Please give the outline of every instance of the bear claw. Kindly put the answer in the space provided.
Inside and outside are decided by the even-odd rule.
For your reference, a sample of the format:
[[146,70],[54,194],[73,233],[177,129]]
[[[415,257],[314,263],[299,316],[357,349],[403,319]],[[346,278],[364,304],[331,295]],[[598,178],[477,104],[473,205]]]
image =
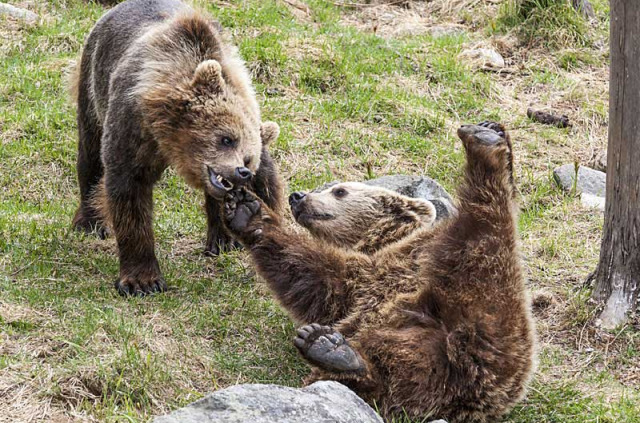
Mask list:
[[123,296],[144,296],[155,293],[167,291],[167,285],[164,279],[160,276],[144,281],[138,278],[126,277],[122,277],[115,282],[115,287],[119,294]]
[[364,366],[357,352],[353,349],[339,332],[333,330],[329,327],[315,323],[301,327],[297,332],[297,336],[294,340],[294,344],[306,359],[322,368],[331,371],[360,371],[364,370]]
[[233,250],[240,250],[244,247],[240,243],[225,233],[217,233],[219,234],[207,241],[204,251],[204,254],[209,257],[215,257],[221,254],[221,253]]
[[496,132],[499,136],[504,137],[505,133],[502,126],[499,123],[491,121],[484,121],[480,123],[479,122],[478,126],[484,127],[492,130]]

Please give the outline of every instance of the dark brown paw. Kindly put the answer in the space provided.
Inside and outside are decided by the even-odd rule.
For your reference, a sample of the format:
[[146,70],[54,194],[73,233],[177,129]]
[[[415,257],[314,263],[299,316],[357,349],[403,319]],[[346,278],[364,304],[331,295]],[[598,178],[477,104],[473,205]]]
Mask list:
[[499,171],[502,169],[506,169],[510,183],[514,188],[513,165],[513,157],[511,139],[504,126],[498,123],[489,121],[484,121],[477,125],[464,125],[458,129],[458,134],[464,145],[470,160],[476,163],[482,163],[487,171]]
[[108,228],[102,224],[100,220],[96,218],[89,218],[84,216],[81,210],[78,210],[73,220],[73,228],[79,232],[83,232],[87,234],[93,234],[97,235],[101,239],[106,239],[110,234]]
[[298,329],[297,336],[294,340],[294,344],[305,358],[314,364],[326,370],[343,372],[345,371],[354,372],[364,370],[364,366],[358,354],[349,345],[342,335],[328,327],[315,323]]
[[255,195],[243,188],[233,190],[227,194],[223,208],[224,219],[227,227],[233,234],[244,238],[248,236],[254,237],[260,235],[262,231],[260,226],[259,217],[261,213],[261,204]]
[[163,292],[167,290],[167,285],[164,278],[160,275],[149,276],[121,276],[115,283],[115,287],[120,295],[125,296],[143,296],[159,292]]
[[220,233],[216,235],[209,237],[206,244],[204,252],[206,256],[214,257],[224,252],[230,251],[236,249],[241,249],[243,248],[241,244],[226,233]]

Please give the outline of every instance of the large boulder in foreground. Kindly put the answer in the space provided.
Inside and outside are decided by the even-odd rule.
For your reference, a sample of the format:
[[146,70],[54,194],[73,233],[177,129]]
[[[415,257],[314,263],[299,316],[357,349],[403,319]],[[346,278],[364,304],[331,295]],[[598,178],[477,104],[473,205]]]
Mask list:
[[168,415],[155,418],[152,423],[356,423],[384,423],[375,411],[353,392],[342,384],[331,381],[321,381],[300,389],[274,385],[251,384],[234,386],[217,391],[191,404]]

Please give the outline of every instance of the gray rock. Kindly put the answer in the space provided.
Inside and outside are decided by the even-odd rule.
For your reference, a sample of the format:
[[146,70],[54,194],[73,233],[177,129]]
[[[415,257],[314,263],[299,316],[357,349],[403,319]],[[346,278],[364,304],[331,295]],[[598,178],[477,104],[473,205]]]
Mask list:
[[584,166],[579,166],[577,174],[577,183],[576,180],[575,164],[567,164],[554,169],[554,178],[557,184],[566,192],[572,192],[575,186],[577,192],[587,194],[598,197],[605,197],[606,181],[606,174],[602,172],[594,170]]
[[495,69],[500,69],[505,67],[505,62],[503,57],[495,50],[484,48],[479,48],[475,49],[468,49],[461,52],[458,57],[462,60],[470,63],[478,67],[484,68],[485,67]]
[[581,203],[584,207],[597,209],[601,211],[605,211],[605,198],[584,193],[580,195]]
[[442,186],[432,179],[424,176],[400,175],[389,175],[366,181],[364,183],[375,186],[379,186],[413,198],[421,198],[432,202],[436,208],[436,218],[440,219],[448,217],[455,213],[455,208],[451,197]]
[[298,389],[276,385],[266,385],[256,384],[238,385],[217,391],[191,404],[168,415],[155,418],[152,423],[355,423],[382,423],[380,416],[358,396],[342,384],[330,381],[321,381],[304,388]]
[[35,23],[39,18],[37,14],[26,9],[21,8],[13,6],[9,4],[4,3],[0,3],[0,15],[7,15],[15,18],[20,19],[28,23]]
[[459,36],[465,33],[464,27],[458,26],[432,26],[429,31],[431,36],[436,39],[449,36]]

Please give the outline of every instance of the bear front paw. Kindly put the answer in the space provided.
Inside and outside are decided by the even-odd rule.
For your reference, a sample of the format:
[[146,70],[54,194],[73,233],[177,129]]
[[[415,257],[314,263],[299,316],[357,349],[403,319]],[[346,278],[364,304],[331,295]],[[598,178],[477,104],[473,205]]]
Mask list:
[[222,253],[236,249],[242,249],[242,245],[235,240],[223,230],[217,230],[215,233],[209,234],[205,247],[204,252],[205,256],[213,257],[217,256]]
[[227,194],[223,208],[225,223],[230,232],[241,240],[247,241],[256,237],[262,234],[261,215],[261,203],[255,195],[243,188],[233,190]]
[[122,272],[120,278],[115,283],[115,287],[119,294],[123,296],[143,296],[155,293],[167,291],[167,285],[161,274],[152,273],[147,274],[130,275]]

